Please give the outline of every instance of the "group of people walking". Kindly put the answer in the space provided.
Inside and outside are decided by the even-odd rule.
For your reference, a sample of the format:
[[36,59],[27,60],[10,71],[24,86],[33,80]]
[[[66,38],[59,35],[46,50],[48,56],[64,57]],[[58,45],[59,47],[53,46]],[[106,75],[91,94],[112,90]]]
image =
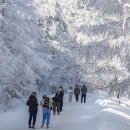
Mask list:
[[80,90],[80,88],[77,84],[75,88],[74,89],[74,91],[72,87],[71,86],[68,90],[69,100],[69,102],[72,102],[72,98],[74,94],[75,96],[76,102],[80,101],[79,100],[79,96],[81,93],[81,103],[84,102],[85,103],[86,102],[86,98],[87,88],[84,84]]
[[[42,129],[45,124],[46,124],[46,128],[49,128],[51,112],[52,109],[53,111],[53,115],[60,115],[60,114],[63,109],[63,102],[64,92],[63,87],[59,87],[56,91],[55,95],[52,98],[48,96],[45,93],[43,96],[41,102],[40,100],[40,105],[42,108],[42,120],[41,127]],[[32,92],[32,93],[27,101],[26,105],[29,106],[29,116],[28,127],[34,129],[35,129],[36,118],[37,116],[38,108],[39,104],[37,98],[37,94],[36,92]],[[69,98],[69,102],[72,102],[73,95],[75,95],[76,102],[80,101],[79,100],[79,96],[81,93],[81,103],[84,102],[85,104],[86,100],[86,96],[87,90],[86,86],[83,85],[82,88],[78,88],[80,87],[77,85],[76,86],[74,89],[74,91],[72,87],[71,86],[68,90]]]
[[[43,96],[41,101],[40,102],[40,106],[41,104],[43,114],[42,117],[42,122],[41,127],[42,129],[45,124],[46,122],[46,128],[50,128],[49,127],[50,122],[51,110],[53,110],[53,115],[57,114],[59,115],[63,108],[63,101],[64,91],[62,87],[59,87],[56,92],[54,97],[52,97],[52,98],[48,96],[45,93]],[[34,129],[35,129],[36,117],[37,117],[38,107],[39,106],[37,98],[37,94],[34,92],[33,91],[29,98],[26,104],[28,107],[29,105],[29,116],[28,127]]]

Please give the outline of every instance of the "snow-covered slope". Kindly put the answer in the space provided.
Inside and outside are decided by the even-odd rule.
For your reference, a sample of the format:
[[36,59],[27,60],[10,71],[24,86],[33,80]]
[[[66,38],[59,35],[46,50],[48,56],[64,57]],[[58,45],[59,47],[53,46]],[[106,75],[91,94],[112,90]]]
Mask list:
[[28,94],[29,91],[37,89],[38,90],[45,90],[53,88],[55,86],[63,85],[64,87],[73,86],[75,83],[80,82],[86,84],[93,84],[94,87],[107,86],[116,76],[122,82],[129,78],[130,67],[129,66],[130,57],[129,53],[130,45],[130,33],[129,18],[130,4],[128,0],[70,0],[66,2],[65,0],[0,0],[0,88],[1,86],[0,95],[0,102],[7,101],[14,98],[20,98]]

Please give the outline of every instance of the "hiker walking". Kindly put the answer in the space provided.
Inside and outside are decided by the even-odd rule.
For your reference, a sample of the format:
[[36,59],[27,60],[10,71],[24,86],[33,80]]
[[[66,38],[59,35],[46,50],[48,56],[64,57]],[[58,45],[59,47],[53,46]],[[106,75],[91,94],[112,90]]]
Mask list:
[[[38,102],[36,96],[38,95],[34,92],[33,91],[29,98],[26,104],[28,107],[29,105],[29,119],[28,124],[29,126],[27,127],[35,129],[36,118],[37,116],[38,106]],[[33,119],[33,123],[32,121]]]
[[81,89],[81,104],[84,98],[84,104],[86,102],[86,98],[87,88],[84,84]]
[[58,94],[60,98],[60,113],[63,109],[63,103],[64,91],[62,86],[59,87],[57,93],[58,91],[57,95]]
[[73,92],[73,88],[71,87],[70,86],[68,90],[69,102],[72,102]]
[[52,99],[46,95],[43,95],[43,99],[41,100],[40,105],[42,106],[43,112],[43,116],[41,128],[43,128],[43,127],[46,122],[46,128],[49,128],[50,120],[51,113],[52,107]]
[[77,102],[78,102],[80,93],[80,89],[79,88],[77,84],[74,90],[74,93],[76,101]]
[[60,98],[57,92],[53,98],[52,97],[53,103],[53,115],[56,115],[56,112],[59,116],[60,112]]

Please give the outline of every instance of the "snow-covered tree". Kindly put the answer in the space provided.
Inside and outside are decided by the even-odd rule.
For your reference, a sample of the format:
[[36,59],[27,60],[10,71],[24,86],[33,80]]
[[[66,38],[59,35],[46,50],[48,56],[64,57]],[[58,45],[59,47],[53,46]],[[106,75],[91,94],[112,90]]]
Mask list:
[[[61,85],[65,88],[72,86],[73,88],[77,83],[82,84],[89,85],[95,89],[100,88],[106,88],[109,86],[108,90],[112,91],[110,83],[117,77],[120,84],[124,91],[128,93],[130,66],[129,68],[130,57],[129,53],[130,47],[129,10],[130,4],[128,0],[70,0],[66,2],[65,0],[50,0],[46,1],[42,0],[1,0],[0,3],[0,85],[1,87],[0,94],[5,99],[13,101],[16,98],[21,98],[28,95],[32,91],[47,91],[47,92]],[[3,99],[0,102],[5,102]]]

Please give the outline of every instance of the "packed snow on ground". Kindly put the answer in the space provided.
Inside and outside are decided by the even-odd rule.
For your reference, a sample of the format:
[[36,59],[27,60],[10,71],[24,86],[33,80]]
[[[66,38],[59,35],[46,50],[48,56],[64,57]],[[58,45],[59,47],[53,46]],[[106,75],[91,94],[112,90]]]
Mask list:
[[[118,100],[115,98],[108,98],[102,94],[87,94],[87,102],[85,103],[75,102],[74,97],[73,98],[73,102],[71,103],[68,102],[68,95],[65,95],[64,100],[64,105],[63,112],[59,115],[52,115],[51,118],[50,130],[129,130],[130,128],[130,104],[128,99],[124,99],[122,100],[120,106]],[[22,104],[17,107],[9,110],[5,112],[1,112],[0,115],[0,130],[28,130],[28,107],[24,104]],[[39,108],[36,125],[36,129],[41,130],[47,128],[40,128],[42,117],[42,110],[40,106],[39,107]]]

